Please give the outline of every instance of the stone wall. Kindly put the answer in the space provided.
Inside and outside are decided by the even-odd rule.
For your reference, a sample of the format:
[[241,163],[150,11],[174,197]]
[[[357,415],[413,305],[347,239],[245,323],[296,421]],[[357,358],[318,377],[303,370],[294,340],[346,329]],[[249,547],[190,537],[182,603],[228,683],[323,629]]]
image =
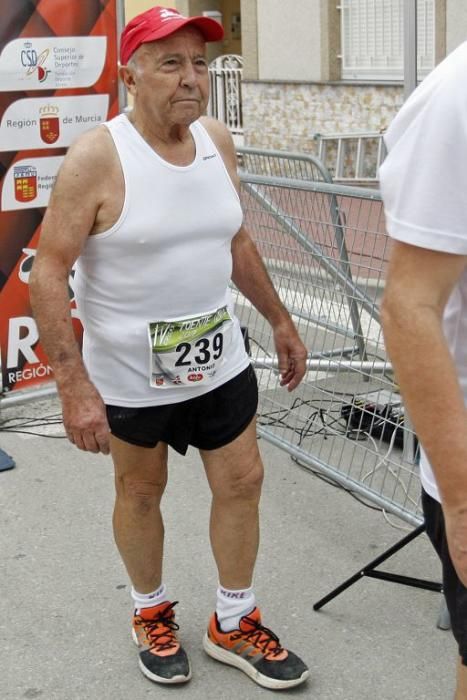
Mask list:
[[315,134],[341,133],[385,130],[403,103],[403,87],[399,85],[369,85],[365,84],[268,82],[245,80],[242,85],[242,96],[245,146],[316,153]]

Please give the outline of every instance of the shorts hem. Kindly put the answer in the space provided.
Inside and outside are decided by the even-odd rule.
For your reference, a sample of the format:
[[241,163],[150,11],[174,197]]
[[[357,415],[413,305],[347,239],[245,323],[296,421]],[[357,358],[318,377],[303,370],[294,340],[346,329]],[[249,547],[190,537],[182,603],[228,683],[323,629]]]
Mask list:
[[220,441],[215,444],[212,443],[208,445],[205,443],[194,442],[190,443],[193,447],[199,450],[210,451],[222,448],[234,441],[238,437],[247,429],[250,424],[257,414],[256,410],[255,408],[255,412],[235,431],[228,437]]
[[134,438],[129,438],[126,436],[121,436],[111,430],[111,435],[124,442],[131,445],[148,449],[154,449],[160,443],[166,444],[177,452],[183,456],[185,456],[188,450],[189,444],[185,446],[177,445],[169,440],[167,440],[162,437],[153,443],[149,443],[144,441],[140,441]]

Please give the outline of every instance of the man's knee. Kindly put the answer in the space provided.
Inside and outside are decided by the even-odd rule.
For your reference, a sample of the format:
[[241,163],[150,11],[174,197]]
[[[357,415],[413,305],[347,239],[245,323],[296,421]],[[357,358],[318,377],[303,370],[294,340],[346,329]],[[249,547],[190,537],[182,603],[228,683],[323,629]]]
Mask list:
[[140,478],[130,475],[118,477],[116,481],[117,487],[117,497],[131,503],[137,510],[145,512],[149,511],[159,504],[166,487],[167,479],[166,475],[162,475],[151,479]]
[[258,500],[261,492],[264,475],[263,465],[260,459],[256,459],[238,471],[236,470],[227,476],[219,491],[214,495],[228,499],[251,500]]

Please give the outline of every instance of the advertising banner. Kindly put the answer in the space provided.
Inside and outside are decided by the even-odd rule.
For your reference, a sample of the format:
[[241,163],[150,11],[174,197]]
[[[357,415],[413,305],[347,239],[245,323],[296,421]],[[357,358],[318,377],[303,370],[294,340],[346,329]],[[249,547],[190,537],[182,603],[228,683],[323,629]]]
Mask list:
[[[120,8],[118,0],[2,0],[2,19],[0,25],[0,368],[0,398],[11,392],[52,381],[53,376],[39,341],[37,328],[31,312],[28,284],[43,217],[58,170],[70,143],[86,130],[102,123],[118,113],[117,30]],[[81,327],[76,315],[71,277],[69,287],[71,309],[76,335],[80,339]]]

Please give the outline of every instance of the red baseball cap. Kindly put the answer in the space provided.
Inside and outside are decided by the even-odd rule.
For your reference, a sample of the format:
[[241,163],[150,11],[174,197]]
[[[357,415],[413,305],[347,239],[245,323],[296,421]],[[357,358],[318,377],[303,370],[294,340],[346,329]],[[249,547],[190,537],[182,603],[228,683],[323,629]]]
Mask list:
[[126,65],[131,56],[141,44],[161,39],[170,35],[185,26],[190,25],[199,29],[207,42],[221,40],[225,34],[222,25],[215,20],[205,16],[185,17],[175,9],[156,6],[133,18],[126,26],[121,34],[120,45],[120,65]]

